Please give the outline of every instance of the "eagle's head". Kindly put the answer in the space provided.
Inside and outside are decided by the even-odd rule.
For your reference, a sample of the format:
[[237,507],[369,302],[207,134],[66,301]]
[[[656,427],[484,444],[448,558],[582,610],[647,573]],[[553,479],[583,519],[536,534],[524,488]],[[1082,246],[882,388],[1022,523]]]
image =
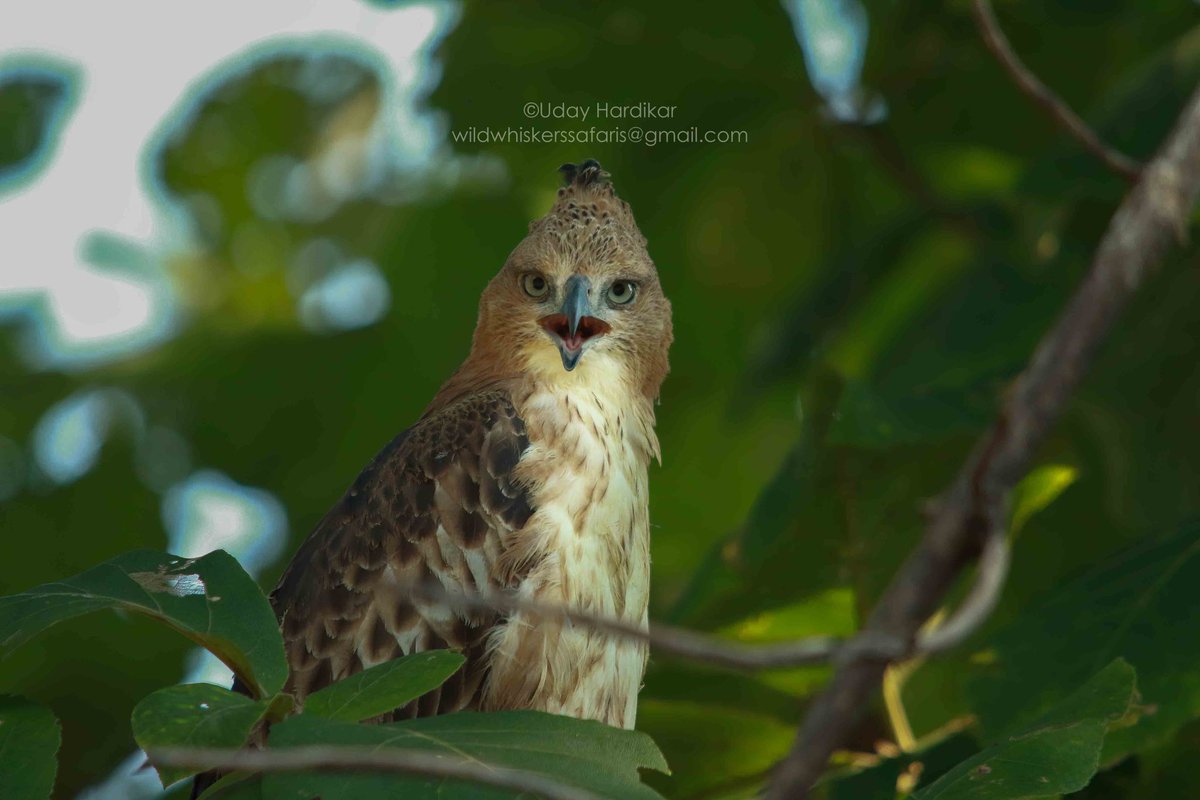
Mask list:
[[566,180],[548,214],[530,224],[528,235],[514,250],[482,296],[472,356],[487,355],[514,370],[548,380],[581,386],[599,381],[620,381],[654,399],[668,370],[668,351],[672,338],[671,308],[628,204],[616,196],[607,175],[596,161],[588,160],[578,165],[566,164],[559,169]]

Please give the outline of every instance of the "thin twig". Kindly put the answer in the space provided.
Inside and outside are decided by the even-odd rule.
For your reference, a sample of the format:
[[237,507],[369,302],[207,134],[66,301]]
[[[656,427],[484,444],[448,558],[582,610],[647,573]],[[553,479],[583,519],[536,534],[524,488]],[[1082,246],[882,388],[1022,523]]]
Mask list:
[[[1173,241],[1183,238],[1200,186],[1200,90],[1195,91],[1166,140],[1112,218],[1097,249],[1091,269],[1008,393],[996,422],[975,448],[950,487],[933,507],[925,535],[893,579],[867,622],[866,631],[903,639],[915,637],[921,625],[936,608],[965,564],[989,541],[1010,495],[1090,366],[1101,343],[1150,270],[1161,261]],[[887,661],[866,658],[840,665],[831,683],[813,703],[790,753],[778,767],[770,787],[769,798],[803,798],[826,767],[830,754],[846,741],[881,680]]]
[[1104,142],[1070,107],[1027,68],[1013,50],[995,16],[989,0],[975,0],[973,7],[976,21],[985,44],[1025,94],[1046,111],[1052,119],[1099,159],[1110,169],[1128,181],[1133,182],[1137,180],[1142,168],[1140,164]]
[[950,618],[932,630],[918,634],[915,650],[920,654],[935,654],[958,646],[983,624],[994,609],[999,600],[1008,572],[1010,561],[1010,549],[1004,528],[997,526],[988,537],[979,561],[978,576],[966,598]]
[[714,666],[753,671],[827,663],[846,656],[897,659],[913,654],[905,641],[876,635],[867,635],[848,639],[820,636],[785,642],[765,644],[751,644],[728,640],[690,630],[651,622],[649,629],[621,620],[591,614],[557,605],[537,602],[510,593],[492,592],[484,594],[452,592],[436,581],[410,587],[410,594],[428,602],[441,603],[464,611],[485,612],[493,611],[505,614],[527,614],[543,620],[560,620],[569,624],[603,632],[616,637],[648,643],[658,655],[664,653]]
[[851,638],[819,636],[777,643],[753,644],[734,641],[675,626],[651,622],[648,628],[622,620],[524,598],[509,592],[490,591],[485,593],[452,591],[434,580],[404,586],[404,593],[429,603],[440,603],[465,612],[498,612],[504,614],[527,614],[543,620],[558,620],[621,638],[647,643],[658,654],[666,654],[714,666],[753,671],[803,666],[831,662],[838,663],[866,658],[893,661],[939,652],[959,644],[984,621],[998,600],[1008,568],[1009,552],[1003,528],[998,526],[990,537],[980,560],[977,580],[959,608],[943,626],[913,640],[866,630]]
[[258,750],[173,747],[149,750],[146,754],[153,764],[187,769],[232,771],[239,770],[260,773],[311,771],[347,772],[384,772],[459,780],[523,792],[553,800],[599,800],[595,794],[560,782],[539,774],[490,765],[454,756],[394,748],[331,746],[319,745]]

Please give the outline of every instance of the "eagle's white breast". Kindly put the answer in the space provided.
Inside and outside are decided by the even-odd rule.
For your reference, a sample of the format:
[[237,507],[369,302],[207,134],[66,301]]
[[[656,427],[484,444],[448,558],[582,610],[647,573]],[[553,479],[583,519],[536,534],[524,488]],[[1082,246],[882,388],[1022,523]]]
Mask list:
[[[648,461],[657,454],[651,403],[616,375],[613,362],[598,354],[571,374],[554,363],[549,380],[532,382],[525,395],[514,399],[527,428],[531,445],[519,467],[521,477],[532,485],[535,513],[510,545],[534,566],[518,587],[522,596],[645,626],[649,593]],[[646,659],[646,646],[593,631],[517,616],[494,632],[487,704],[493,707],[529,707],[632,728]]]

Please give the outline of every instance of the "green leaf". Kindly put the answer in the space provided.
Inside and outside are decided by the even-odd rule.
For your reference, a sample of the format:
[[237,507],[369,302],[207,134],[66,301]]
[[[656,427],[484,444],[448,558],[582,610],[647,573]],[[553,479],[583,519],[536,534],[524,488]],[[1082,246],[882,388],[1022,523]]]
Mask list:
[[15,58],[7,58],[0,62],[0,115],[7,123],[0,135],[0,192],[11,190],[37,178],[49,165],[53,159],[63,131],[78,102],[80,94],[81,70],[73,64],[41,55],[32,56],[23,54]]
[[1010,535],[1016,537],[1030,517],[1045,508],[1074,483],[1079,471],[1071,466],[1056,464],[1047,464],[1036,468],[1023,478],[1014,489],[1011,506]]
[[922,232],[891,268],[888,274],[873,284],[872,289],[846,321],[844,334],[831,344],[827,362],[848,380],[871,375],[878,360],[892,345],[894,339],[923,315],[927,307],[931,305],[969,270],[973,253],[966,238],[955,231],[942,228]]
[[358,722],[391,711],[439,686],[459,669],[466,660],[462,655],[453,651],[443,649],[422,652],[384,662],[335,683],[310,695],[304,702],[304,713],[345,721]]
[[[319,744],[408,749],[472,759],[496,766],[533,772],[607,797],[656,798],[660,796],[640,781],[639,768],[667,771],[666,761],[647,735],[614,728],[596,722],[530,711],[461,713],[384,725],[361,725],[303,715],[290,718],[272,729],[271,746],[277,748]],[[443,779],[381,775],[299,774],[270,774],[264,777],[265,796],[294,798],[319,796],[324,800],[357,800],[369,797],[439,798],[500,798],[513,796],[511,792]]]
[[1029,609],[998,632],[984,654],[986,663],[966,687],[986,733],[999,736],[1020,728],[1094,671],[1098,662],[1124,657],[1137,671],[1139,687],[1149,712],[1134,726],[1113,732],[1105,743],[1104,764],[1123,755],[1166,740],[1178,727],[1200,715],[1200,637],[1195,636],[1194,589],[1200,582],[1200,526],[1193,524],[1168,539],[1148,542],[1116,554],[1088,574],[1068,584]]
[[686,797],[702,795],[731,783],[755,779],[785,756],[796,736],[796,721],[801,715],[801,703],[793,697],[783,709],[792,715],[788,722],[754,711],[710,704],[707,697],[700,696],[687,700],[643,700],[639,703],[638,726],[654,737],[674,767],[670,778],[651,774],[646,780],[669,797]]
[[[252,699],[244,695],[210,684],[186,684],[164,688],[149,695],[136,705],[132,714],[132,726],[135,740],[144,751],[160,747],[240,747],[245,743],[252,729],[268,710],[271,701]],[[166,768],[155,766],[165,787],[198,771],[185,768]]]
[[17,697],[0,696],[0,797],[10,800],[39,800],[50,797],[54,785],[57,768],[56,755],[61,743],[61,733],[58,721],[50,710]]
[[823,782],[829,800],[894,800],[898,795],[898,784],[902,776],[907,776],[908,791],[930,785],[948,771],[977,752],[979,747],[973,736],[964,730],[952,730],[945,733],[933,735],[929,740],[921,742],[918,750],[880,759],[877,763],[865,768],[833,775]]
[[225,775],[205,790],[196,800],[262,800],[262,776],[240,771],[236,771]]
[[[797,574],[792,565],[802,564],[818,571],[817,558],[802,559],[800,555],[821,545],[811,540],[833,525],[837,517],[836,493],[830,489],[822,444],[843,386],[840,378],[828,370],[814,373],[802,400],[802,429],[800,438],[754,504],[742,529],[712,548],[669,614],[672,621],[712,627],[735,621],[751,613],[778,607],[797,599],[797,587],[825,588]],[[787,570],[769,570],[787,564]]]
[[102,609],[121,609],[142,614],[165,623],[215,654],[260,697],[275,695],[283,686],[288,669],[276,618],[263,594],[234,558],[219,550],[197,559],[185,559],[156,551],[141,550],[126,553],[76,576],[43,585],[20,594],[0,598],[0,649],[10,651],[57,622]]
[[909,390],[903,396],[885,397],[878,389],[865,382],[857,381],[848,385],[839,405],[828,439],[830,444],[863,447],[887,447],[908,443],[916,443],[957,433],[981,429],[992,413],[993,399],[987,392],[971,399],[962,391]]
[[1027,728],[996,743],[952,769],[926,789],[916,792],[913,800],[1017,800],[1055,796],[1084,788],[1098,769],[1102,745],[1107,731],[1126,717],[1137,698],[1134,670],[1126,661],[1117,659]]

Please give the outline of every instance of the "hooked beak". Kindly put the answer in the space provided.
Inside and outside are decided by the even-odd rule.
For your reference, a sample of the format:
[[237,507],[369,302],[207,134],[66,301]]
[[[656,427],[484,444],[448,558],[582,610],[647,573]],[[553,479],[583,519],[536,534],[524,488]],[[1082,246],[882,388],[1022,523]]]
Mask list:
[[564,368],[568,371],[573,370],[581,357],[584,346],[590,339],[604,334],[612,329],[609,324],[591,315],[591,306],[589,298],[590,283],[585,276],[575,275],[568,279],[565,285],[565,296],[560,311],[541,318],[538,323],[547,331],[558,346]]

